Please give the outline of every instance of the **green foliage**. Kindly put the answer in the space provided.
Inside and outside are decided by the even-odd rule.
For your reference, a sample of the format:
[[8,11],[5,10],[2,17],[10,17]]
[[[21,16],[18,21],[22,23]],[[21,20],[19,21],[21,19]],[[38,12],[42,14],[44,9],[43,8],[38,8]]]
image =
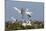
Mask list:
[[13,23],[14,24],[11,23],[7,24],[7,22],[5,26],[9,29],[16,29],[14,30],[20,29],[24,29],[24,25],[23,27],[22,24],[17,22]]
[[44,28],[44,24],[41,22],[35,21],[37,22],[32,22],[31,24],[32,26],[29,25],[23,26],[21,22],[9,23],[10,22],[5,23],[5,28],[7,28],[11,30],[17,30],[28,29],[34,29],[38,28],[36,29],[40,28]]

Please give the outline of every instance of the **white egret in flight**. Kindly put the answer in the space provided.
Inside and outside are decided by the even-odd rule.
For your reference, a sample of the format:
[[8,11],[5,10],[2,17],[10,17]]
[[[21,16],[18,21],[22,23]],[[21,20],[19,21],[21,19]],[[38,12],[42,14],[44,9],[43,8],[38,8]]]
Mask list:
[[22,14],[22,19],[24,15],[32,16],[30,15],[33,13],[28,11],[30,10],[26,8],[26,10],[22,8],[23,9],[18,9],[17,7],[13,7],[18,13]]
[[19,13],[27,13],[25,14],[31,15],[33,13],[31,12],[27,12],[30,10],[26,8],[26,10],[23,10],[23,7],[22,10],[19,9],[15,7],[12,7]]

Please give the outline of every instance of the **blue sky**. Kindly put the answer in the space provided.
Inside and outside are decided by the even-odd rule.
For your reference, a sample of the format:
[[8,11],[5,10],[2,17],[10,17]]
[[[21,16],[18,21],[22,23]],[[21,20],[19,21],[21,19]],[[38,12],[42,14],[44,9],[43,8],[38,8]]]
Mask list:
[[6,5],[5,10],[6,8],[5,13],[6,21],[11,20],[12,15],[15,19],[16,18],[21,19],[21,15],[14,10],[13,7],[16,7],[20,9],[21,8],[29,8],[27,9],[32,8],[30,10],[32,11],[32,15],[31,19],[42,20],[43,20],[43,14],[44,8],[44,4],[40,2],[22,2],[18,1],[20,2],[16,1],[18,2],[14,1],[6,0],[6,4],[5,7]]

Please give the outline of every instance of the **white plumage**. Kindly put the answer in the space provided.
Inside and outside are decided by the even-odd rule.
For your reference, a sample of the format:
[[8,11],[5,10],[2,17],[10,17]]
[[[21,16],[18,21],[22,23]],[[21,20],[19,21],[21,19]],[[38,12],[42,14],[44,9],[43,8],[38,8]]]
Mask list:
[[15,23],[16,19],[13,17],[10,18],[13,20],[12,23]]
[[[21,14],[23,18],[25,18],[26,14],[27,15],[30,17],[32,13],[33,12],[29,12],[29,9],[25,8],[27,9],[23,9],[23,7],[21,10],[16,7],[13,7],[17,12]],[[27,26],[25,25],[30,25],[31,26],[29,19],[27,22],[22,24],[22,25]],[[10,18],[13,20],[15,20],[11,22],[14,23],[14,21],[15,21],[17,20],[13,17]],[[26,20],[27,20],[28,19],[26,19]],[[25,20],[25,19],[24,19],[24,20]]]
[[10,18],[15,21],[17,20],[13,17]]
[[31,15],[33,13],[31,12],[25,12],[27,15]]
[[[26,10],[23,10],[23,14],[24,13],[28,14],[26,15],[31,15],[33,13],[28,11],[30,10],[26,8]],[[19,13],[21,13],[22,11],[16,7],[12,7]]]
[[16,11],[22,15],[22,19],[26,20],[27,19],[27,15],[31,16],[32,12],[30,11],[29,13],[29,9],[25,8],[27,9],[22,8],[21,10],[16,7],[13,7]]
[[15,7],[13,7],[17,12],[21,13],[21,10]]

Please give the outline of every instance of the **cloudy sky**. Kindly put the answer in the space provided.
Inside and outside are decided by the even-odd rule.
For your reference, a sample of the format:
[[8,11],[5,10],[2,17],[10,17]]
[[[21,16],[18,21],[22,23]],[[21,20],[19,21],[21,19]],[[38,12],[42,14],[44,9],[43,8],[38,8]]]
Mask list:
[[44,2],[44,0],[11,0],[14,1],[27,1],[38,2]]
[[[16,18],[21,19],[21,15],[20,14],[16,12],[17,11],[12,8],[15,7],[16,7],[20,9],[23,8],[28,8],[31,12],[32,10],[32,15],[31,19],[42,20],[43,20],[43,14],[44,8],[43,10],[44,6],[43,2],[24,2],[18,1],[6,0],[6,4],[5,7],[6,5],[5,9],[7,9],[5,11],[6,21],[11,20],[11,16],[12,17]],[[31,8],[31,9],[30,10],[30,8]]]

